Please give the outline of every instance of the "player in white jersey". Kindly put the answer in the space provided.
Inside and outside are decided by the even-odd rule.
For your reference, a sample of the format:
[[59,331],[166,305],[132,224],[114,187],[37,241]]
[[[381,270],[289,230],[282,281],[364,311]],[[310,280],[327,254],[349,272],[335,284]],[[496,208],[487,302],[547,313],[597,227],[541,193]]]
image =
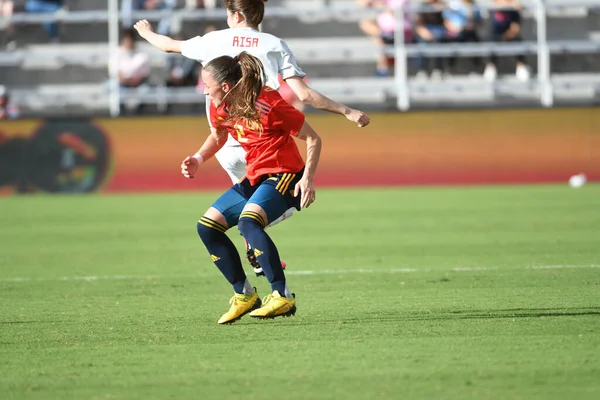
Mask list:
[[[307,86],[303,79],[306,75],[298,65],[292,51],[283,40],[270,34],[259,31],[258,27],[264,17],[264,3],[268,0],[224,0],[223,4],[227,9],[227,21],[229,29],[215,31],[184,41],[178,41],[153,32],[150,24],[145,19],[136,23],[135,27],[141,36],[154,46],[166,52],[176,52],[205,64],[217,57],[225,55],[234,56],[244,50],[260,59],[263,64],[265,72],[265,84],[275,89],[279,89],[278,73],[282,77],[302,102],[319,109],[343,115],[361,127],[366,126],[370,121],[369,116],[359,110],[355,110],[330,99]],[[240,180],[245,175],[245,153],[239,144],[231,136],[224,147],[217,153],[216,158],[227,172],[234,183]]]
[[[264,84],[277,90],[280,86],[278,78],[279,73],[284,80],[293,77],[304,78],[305,74],[297,64],[293,54],[284,41],[270,34],[261,32],[251,27],[240,27],[210,32],[203,36],[198,36],[189,40],[181,42],[181,54],[187,58],[194,59],[205,65],[213,59],[225,55],[233,57],[244,50],[260,59],[263,64],[265,74]],[[230,134],[228,140],[222,149],[216,154],[216,158],[228,174],[234,183],[238,183],[245,174],[245,152],[237,141]],[[207,116],[210,102],[207,100]],[[294,210],[289,210],[290,215]]]
[[[259,31],[259,24],[263,21],[265,0],[222,0],[227,10],[227,22],[229,29],[215,31],[184,41],[178,41],[154,32],[149,22],[145,20],[138,21],[134,26],[140,35],[155,47],[166,52],[175,52],[205,64],[217,57],[225,55],[234,56],[244,50],[262,61],[265,73],[265,84],[275,89],[279,89],[278,73],[303,103],[319,109],[342,115],[360,127],[368,125],[371,117],[361,111],[353,109],[332,100],[309,87],[304,81],[305,74],[298,65],[292,51],[283,40],[273,35]],[[215,156],[230,177],[233,183],[240,181],[245,175],[245,152],[237,141],[229,134],[228,141]],[[270,226],[292,216],[294,209],[290,209],[278,220],[271,222]],[[211,103],[207,101],[207,107]]]

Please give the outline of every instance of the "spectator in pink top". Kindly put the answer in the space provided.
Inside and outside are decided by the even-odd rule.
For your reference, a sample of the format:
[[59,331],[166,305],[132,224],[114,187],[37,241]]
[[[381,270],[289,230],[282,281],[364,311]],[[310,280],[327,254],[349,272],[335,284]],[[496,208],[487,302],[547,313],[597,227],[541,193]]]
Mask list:
[[11,24],[11,19],[13,14],[14,4],[13,0],[0,0],[0,29],[4,28],[5,32],[3,43],[3,45],[8,46],[12,42],[12,38],[14,33],[13,28]]
[[[396,12],[400,7],[408,8],[410,0],[358,0],[359,5],[366,7],[384,7],[375,19],[365,19],[360,21],[359,26],[362,31],[368,36],[372,38],[377,46],[381,49],[377,62],[376,76],[388,76],[390,68],[391,60],[385,53],[383,47],[394,44],[394,37],[397,25]],[[412,26],[408,11],[404,11],[404,34],[406,43],[412,42]]]
[[146,82],[150,74],[150,61],[148,55],[135,49],[135,34],[133,29],[125,29],[122,34],[121,45],[118,51],[117,59],[112,61],[117,64],[119,82],[121,87],[128,88],[137,87]]

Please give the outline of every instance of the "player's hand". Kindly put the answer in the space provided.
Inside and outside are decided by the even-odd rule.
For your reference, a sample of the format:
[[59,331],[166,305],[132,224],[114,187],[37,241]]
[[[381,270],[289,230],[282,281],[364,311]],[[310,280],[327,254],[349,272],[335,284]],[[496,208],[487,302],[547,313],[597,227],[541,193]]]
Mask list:
[[315,201],[316,197],[315,190],[312,181],[307,178],[302,177],[300,181],[295,185],[294,194],[294,198],[301,194],[301,199],[300,203],[302,209],[307,208]]
[[351,109],[350,109],[348,113],[345,114],[346,118],[351,121],[356,123],[359,127],[363,127],[367,126],[370,122],[370,117],[365,113],[359,110]]
[[133,25],[136,30],[140,35],[140,36],[144,37],[145,34],[149,32],[153,32],[152,26],[151,25],[148,21],[144,19],[145,20],[140,20]]
[[198,169],[199,164],[197,159],[193,157],[187,156],[183,161],[181,165],[181,172],[185,178],[193,179]]

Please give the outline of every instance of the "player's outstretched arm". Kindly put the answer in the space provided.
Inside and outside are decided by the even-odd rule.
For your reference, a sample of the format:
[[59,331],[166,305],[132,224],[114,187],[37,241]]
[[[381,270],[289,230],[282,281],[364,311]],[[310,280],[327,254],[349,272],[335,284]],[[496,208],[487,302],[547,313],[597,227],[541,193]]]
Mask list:
[[306,141],[307,145],[307,153],[304,173],[302,177],[295,187],[294,192],[294,196],[301,194],[301,208],[307,208],[315,201],[316,197],[313,181],[319,160],[322,146],[322,141],[320,137],[309,124],[305,121],[297,136],[298,138]]
[[299,77],[291,77],[285,80],[286,82],[302,102],[315,108],[345,116],[349,120],[355,123],[360,127],[364,127],[370,123],[370,117],[364,112],[350,108],[327,97],[311,88]]
[[186,157],[182,162],[181,167],[181,171],[184,177],[192,179],[196,175],[199,165],[213,156],[216,152],[222,148],[226,141],[226,138],[219,137],[214,129],[212,129],[210,134],[201,147],[193,156]]
[[161,35],[154,32],[150,23],[146,20],[140,20],[134,24],[134,27],[140,36],[146,40],[152,45],[157,48],[163,51],[168,52],[181,53],[181,41],[174,40],[167,36]]

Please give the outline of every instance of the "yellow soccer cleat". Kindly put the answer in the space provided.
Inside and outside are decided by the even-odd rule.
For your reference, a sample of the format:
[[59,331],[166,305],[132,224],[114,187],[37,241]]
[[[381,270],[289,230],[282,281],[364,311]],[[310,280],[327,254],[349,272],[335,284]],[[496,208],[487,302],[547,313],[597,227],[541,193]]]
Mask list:
[[271,294],[267,295],[263,300],[263,306],[251,312],[248,316],[263,319],[269,319],[281,316],[285,317],[294,315],[296,313],[295,294],[293,298],[288,298],[281,296],[279,292],[276,290]]
[[235,293],[233,297],[230,300],[231,307],[228,312],[221,317],[218,322],[220,324],[229,324],[237,321],[243,316],[253,310],[260,308],[262,303],[255,289],[254,293],[250,294],[241,294]]

